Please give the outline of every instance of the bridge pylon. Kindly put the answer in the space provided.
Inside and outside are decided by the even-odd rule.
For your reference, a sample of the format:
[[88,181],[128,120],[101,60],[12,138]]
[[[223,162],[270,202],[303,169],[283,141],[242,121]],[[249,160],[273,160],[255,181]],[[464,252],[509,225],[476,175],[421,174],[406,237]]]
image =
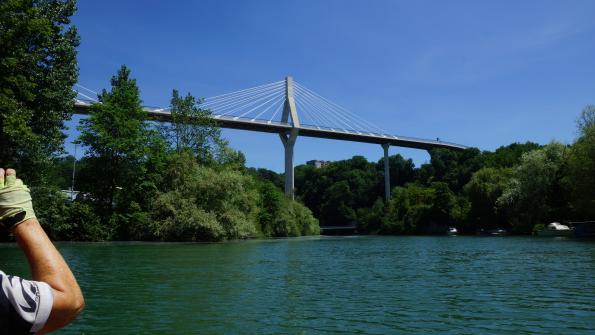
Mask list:
[[289,118],[291,118],[291,130],[280,133],[279,135],[284,146],[285,154],[285,195],[293,200],[294,196],[294,169],[293,160],[294,148],[299,132],[300,124],[296,108],[294,94],[293,77],[287,76],[285,79],[285,99],[282,117],[281,121],[285,123],[289,123]]
[[384,171],[385,193],[385,200],[387,204],[390,199],[390,181],[389,160],[389,154],[388,152],[390,144],[386,143],[381,145],[384,151]]

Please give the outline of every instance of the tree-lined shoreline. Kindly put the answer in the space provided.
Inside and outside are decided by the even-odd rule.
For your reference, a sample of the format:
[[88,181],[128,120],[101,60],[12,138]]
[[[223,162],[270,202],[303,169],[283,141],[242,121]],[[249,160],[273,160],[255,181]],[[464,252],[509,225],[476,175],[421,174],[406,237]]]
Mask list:
[[[578,137],[574,143],[566,145],[554,141],[546,145],[531,142],[510,144],[499,148],[492,152],[473,148],[462,151],[436,149],[430,150],[431,161],[416,168],[411,160],[397,155],[389,156],[392,196],[387,204],[383,199],[383,158],[374,164],[359,155],[347,160],[333,162],[321,168],[305,165],[296,168],[296,194],[313,212],[323,226],[343,225],[347,222],[356,223],[360,232],[387,234],[445,234],[449,225],[464,234],[474,234],[480,231],[502,228],[513,234],[531,234],[550,222],[586,221],[595,219],[595,106],[587,106],[580,115],[578,123]],[[269,179],[271,174],[260,173]]]

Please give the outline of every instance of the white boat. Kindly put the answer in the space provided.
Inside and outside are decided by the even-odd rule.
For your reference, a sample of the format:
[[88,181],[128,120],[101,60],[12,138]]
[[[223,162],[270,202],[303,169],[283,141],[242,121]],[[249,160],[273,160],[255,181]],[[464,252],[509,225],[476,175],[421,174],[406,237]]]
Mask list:
[[458,230],[454,227],[449,227],[448,230],[447,234],[450,235],[456,235],[458,234]]
[[569,227],[565,225],[563,225],[557,222],[552,222],[547,225],[544,229],[537,231],[537,235],[542,236],[571,236],[574,234],[574,230]]

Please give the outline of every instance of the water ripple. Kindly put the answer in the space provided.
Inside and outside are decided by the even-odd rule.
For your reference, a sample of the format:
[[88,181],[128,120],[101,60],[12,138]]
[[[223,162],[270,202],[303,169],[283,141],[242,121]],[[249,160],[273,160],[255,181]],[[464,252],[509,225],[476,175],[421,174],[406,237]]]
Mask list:
[[[214,244],[61,244],[60,248],[79,279],[87,300],[86,312],[72,325],[59,333],[64,334],[102,333],[123,334],[371,334],[595,334],[595,244],[583,241],[525,238],[433,237],[377,237],[331,238],[321,237]],[[26,263],[16,247],[3,245],[0,251],[0,261],[4,271],[27,275]]]

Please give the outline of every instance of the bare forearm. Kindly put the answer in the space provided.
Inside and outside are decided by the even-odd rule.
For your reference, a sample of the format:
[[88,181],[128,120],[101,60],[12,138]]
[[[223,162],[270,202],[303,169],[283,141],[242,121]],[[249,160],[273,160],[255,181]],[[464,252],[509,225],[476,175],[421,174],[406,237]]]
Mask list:
[[84,306],[83,295],[73,274],[61,255],[52,243],[36,219],[34,218],[26,221],[16,226],[13,232],[19,245],[24,252],[29,262],[32,274],[33,280],[45,282],[52,287],[54,295],[54,305],[46,326],[43,330],[50,331],[59,328],[67,324],[78,315]]
[[43,230],[36,219],[30,219],[18,225],[13,231],[18,243],[25,254],[29,262],[32,274],[34,280],[42,281],[47,283],[54,289],[64,292],[75,288],[80,291],[77,283],[72,273],[62,257]]

